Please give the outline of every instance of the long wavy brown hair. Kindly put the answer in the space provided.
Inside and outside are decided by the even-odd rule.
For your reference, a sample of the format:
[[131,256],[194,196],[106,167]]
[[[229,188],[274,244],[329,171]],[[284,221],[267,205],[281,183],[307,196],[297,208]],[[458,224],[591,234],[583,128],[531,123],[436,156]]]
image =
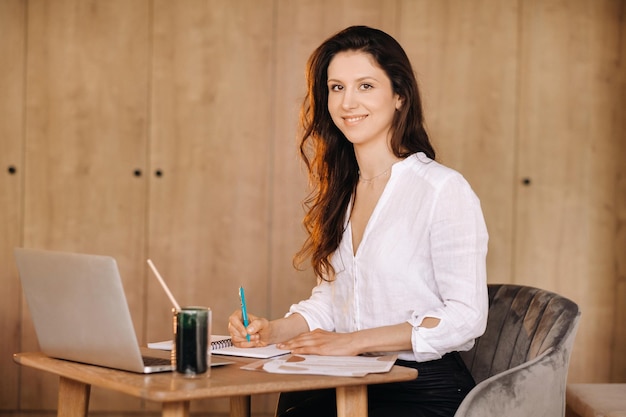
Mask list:
[[358,182],[358,167],[353,146],[333,122],[328,109],[327,67],[337,53],[347,51],[360,51],[371,55],[390,79],[394,92],[402,98],[402,107],[396,112],[392,123],[391,148],[396,157],[403,158],[417,152],[424,152],[430,159],[435,159],[435,153],[424,126],[422,106],[417,81],[410,62],[404,50],[394,38],[380,30],[364,26],[352,26],[341,31],[326,40],[313,52],[308,61],[306,73],[307,91],[300,113],[300,122],[302,130],[300,153],[307,167],[312,191],[304,202],[306,212],[303,223],[308,236],[299,252],[294,256],[294,264],[297,268],[309,257],[315,274],[319,278],[330,281],[334,279],[334,270],[331,263],[332,255],[339,245],[344,231],[347,209]]

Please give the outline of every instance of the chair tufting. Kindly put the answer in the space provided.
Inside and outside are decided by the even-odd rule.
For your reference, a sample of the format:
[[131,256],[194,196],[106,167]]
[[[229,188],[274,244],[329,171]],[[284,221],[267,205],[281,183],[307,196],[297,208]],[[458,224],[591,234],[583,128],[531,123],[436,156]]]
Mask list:
[[489,312],[486,330],[470,351],[460,353],[478,385],[464,399],[454,417],[524,416],[541,417],[565,416],[565,394],[567,373],[571,351],[581,313],[576,303],[553,292],[526,286],[503,284],[490,284],[488,288],[489,298]]

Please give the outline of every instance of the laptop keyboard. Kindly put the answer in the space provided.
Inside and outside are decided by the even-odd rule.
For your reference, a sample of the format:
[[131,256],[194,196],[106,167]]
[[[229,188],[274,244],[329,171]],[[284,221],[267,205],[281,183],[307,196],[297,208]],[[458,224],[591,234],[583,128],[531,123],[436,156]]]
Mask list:
[[153,357],[144,356],[143,359],[144,365],[147,366],[171,365],[171,360],[169,359]]

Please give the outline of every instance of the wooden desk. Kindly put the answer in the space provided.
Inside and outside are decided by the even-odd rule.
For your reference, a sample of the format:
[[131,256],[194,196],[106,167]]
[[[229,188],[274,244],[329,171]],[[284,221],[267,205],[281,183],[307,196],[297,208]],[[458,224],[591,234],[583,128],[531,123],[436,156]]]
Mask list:
[[189,415],[190,400],[220,397],[230,397],[231,417],[250,417],[250,395],[259,394],[329,388],[337,388],[337,399],[338,417],[348,417],[367,416],[367,385],[410,380],[417,376],[417,371],[409,368],[394,366],[389,373],[379,374],[371,374],[361,378],[306,375],[289,375],[241,370],[239,367],[254,360],[240,358],[230,358],[236,363],[212,369],[210,378],[194,379],[187,379],[168,373],[144,375],[50,358],[42,353],[21,353],[14,355],[14,361],[22,365],[53,373],[60,376],[58,411],[58,416],[83,417],[87,415],[90,390],[91,386],[95,386],[113,390],[144,399],[162,403],[162,417],[185,417]]

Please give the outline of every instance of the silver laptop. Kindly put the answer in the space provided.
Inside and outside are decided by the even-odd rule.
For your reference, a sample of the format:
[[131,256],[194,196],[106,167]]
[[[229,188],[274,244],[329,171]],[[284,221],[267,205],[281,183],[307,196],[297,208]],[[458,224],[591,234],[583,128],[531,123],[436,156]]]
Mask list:
[[[146,356],[147,349],[140,348],[133,325],[116,261],[111,257],[106,256],[17,248],[14,252],[24,293],[32,318],[41,350],[49,356],[79,362],[140,373],[172,371],[170,360],[157,352],[152,356]],[[211,366],[221,365],[216,360]]]

